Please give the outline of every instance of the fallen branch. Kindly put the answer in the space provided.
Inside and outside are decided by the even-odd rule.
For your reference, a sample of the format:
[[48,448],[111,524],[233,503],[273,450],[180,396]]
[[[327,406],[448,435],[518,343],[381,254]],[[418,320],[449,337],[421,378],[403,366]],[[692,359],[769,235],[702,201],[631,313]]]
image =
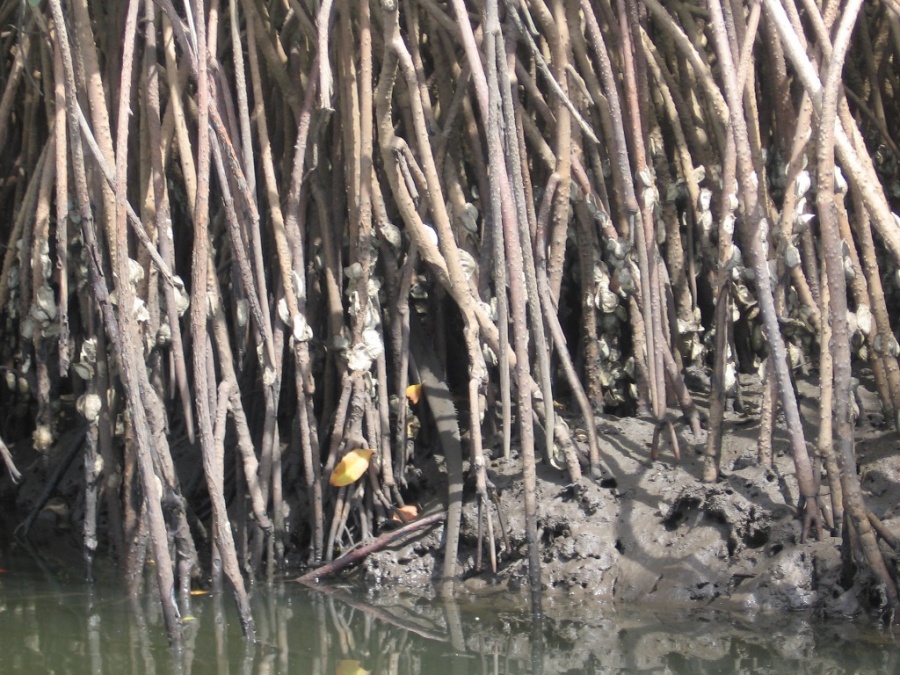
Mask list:
[[295,579],[294,581],[306,584],[317,581],[355,563],[360,561],[370,554],[385,548],[395,541],[407,535],[418,531],[445,520],[447,514],[443,511],[420,518],[395,530],[386,533],[368,543],[345,554],[333,561],[325,564]]

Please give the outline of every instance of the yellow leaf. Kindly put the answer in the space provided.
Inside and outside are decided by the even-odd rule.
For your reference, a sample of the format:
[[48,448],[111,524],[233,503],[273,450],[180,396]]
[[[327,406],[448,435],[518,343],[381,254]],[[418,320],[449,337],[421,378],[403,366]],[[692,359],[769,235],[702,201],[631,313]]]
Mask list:
[[422,384],[411,384],[406,389],[406,395],[410,402],[414,405],[418,403],[421,397],[422,390],[423,386]]
[[207,595],[211,592],[209,590],[199,589],[193,589],[189,592],[191,596],[200,596]]
[[398,522],[408,523],[415,519],[418,515],[418,508],[414,505],[408,505],[395,509],[391,520]]
[[370,671],[363,669],[360,664],[360,661],[356,660],[338,660],[336,667],[336,675],[368,675]]
[[330,479],[330,484],[339,487],[347,486],[353,483],[361,477],[366,471],[369,465],[370,459],[375,450],[370,449],[357,449],[348,453],[339,463],[332,472]]

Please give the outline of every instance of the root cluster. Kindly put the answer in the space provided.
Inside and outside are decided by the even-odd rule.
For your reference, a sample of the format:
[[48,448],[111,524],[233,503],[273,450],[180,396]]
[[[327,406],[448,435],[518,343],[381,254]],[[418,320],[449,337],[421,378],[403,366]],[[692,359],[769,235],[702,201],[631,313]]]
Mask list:
[[[603,471],[593,412],[646,413],[657,423],[650,454],[680,453],[674,408],[680,408],[696,438],[706,433],[705,479],[718,479],[725,398],[740,397],[739,372],[758,371],[766,384],[760,416],[759,462],[771,463],[773,426],[781,409],[800,486],[803,536],[842,531],[847,552],[877,577],[892,608],[898,597],[860,491],[853,441],[852,360],[870,367],[886,419],[896,424],[900,410],[900,350],[890,319],[900,263],[900,128],[900,6],[897,1],[695,0],[226,0],[32,1],[0,1],[0,167],[3,257],[0,278],[0,368],[8,385],[0,395],[0,434],[10,444],[26,435],[48,458],[63,431],[84,423],[85,555],[89,571],[100,539],[108,541],[134,581],[152,558],[172,639],[194,583],[206,565],[234,591],[247,635],[253,632],[246,577],[272,573],[296,549],[315,567],[379,533],[411,498],[416,434],[426,433],[446,458],[448,479],[444,582],[453,591],[465,458],[479,499],[484,547],[495,567],[504,527],[491,499],[489,457],[516,454],[523,462],[532,589],[541,589],[535,469],[538,454],[576,481],[599,479]],[[791,377],[812,366],[821,378],[819,438],[805,439]],[[342,457],[358,448],[374,450],[363,477],[340,488],[327,482]],[[711,373],[708,434],[684,378],[697,369]],[[578,444],[553,403],[569,401],[586,429],[587,443]],[[820,464],[830,482],[830,504],[819,499]],[[0,441],[0,456],[15,479],[15,455]]]

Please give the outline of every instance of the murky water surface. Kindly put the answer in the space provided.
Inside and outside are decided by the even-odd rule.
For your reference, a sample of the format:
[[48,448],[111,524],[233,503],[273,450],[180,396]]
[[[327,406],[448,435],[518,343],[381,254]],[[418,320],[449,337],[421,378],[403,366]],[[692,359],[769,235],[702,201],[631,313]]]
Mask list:
[[370,673],[400,674],[605,673],[900,673],[900,632],[892,633],[863,622],[821,622],[802,616],[748,618],[707,611],[665,611],[616,607],[583,601],[547,599],[542,623],[536,631],[525,596],[507,592],[465,598],[454,605],[412,597],[378,602],[359,589],[332,586],[319,592],[288,581],[255,588],[252,598],[258,635],[255,644],[244,641],[230,596],[195,595],[190,615],[184,618],[184,649],[176,653],[168,647],[158,603],[151,593],[135,602],[125,599],[121,586],[108,580],[89,588],[78,577],[81,571],[65,574],[27,559],[4,560],[0,578],[0,673],[88,673],[95,674],[211,673],[344,675]]

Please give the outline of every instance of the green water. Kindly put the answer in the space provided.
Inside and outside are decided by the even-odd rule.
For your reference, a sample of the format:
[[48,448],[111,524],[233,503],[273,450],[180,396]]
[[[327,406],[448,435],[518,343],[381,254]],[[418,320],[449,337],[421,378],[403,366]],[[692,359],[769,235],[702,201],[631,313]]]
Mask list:
[[288,581],[254,587],[252,598],[258,638],[254,644],[244,641],[231,597],[194,596],[191,617],[184,624],[184,649],[177,653],[168,647],[158,602],[151,593],[132,603],[114,581],[101,582],[90,588],[73,574],[49,569],[29,559],[0,561],[6,566],[0,574],[0,673],[87,673],[96,674],[211,673],[335,675],[345,673],[425,674],[578,673],[900,673],[900,636],[863,622],[821,622],[802,616],[752,618],[705,611],[658,611],[602,605],[589,600],[546,599],[544,618],[537,637],[525,597],[507,592],[464,598],[452,605],[411,596],[379,601],[371,599],[364,590],[333,586],[320,593]]

